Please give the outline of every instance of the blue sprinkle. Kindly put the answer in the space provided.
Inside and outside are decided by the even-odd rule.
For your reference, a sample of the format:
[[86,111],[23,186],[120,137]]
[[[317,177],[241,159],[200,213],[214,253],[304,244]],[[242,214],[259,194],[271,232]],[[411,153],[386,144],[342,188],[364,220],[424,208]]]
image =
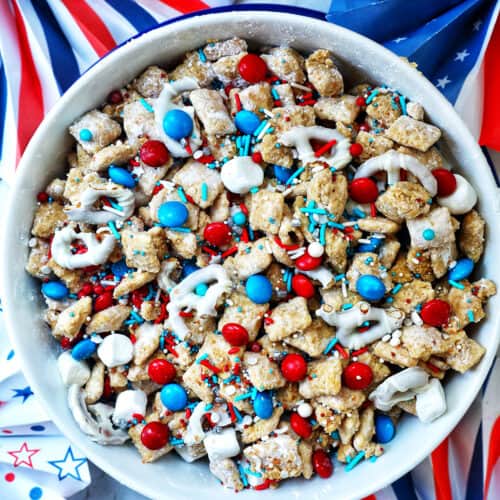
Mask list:
[[206,183],[202,183],[201,188],[201,200],[205,202],[207,201],[208,197],[208,187]]
[[203,64],[204,63],[207,61],[207,60],[202,48],[199,48],[198,51],[199,58]]
[[288,185],[290,185],[293,181],[296,178],[301,175],[301,174],[305,169],[305,167],[301,167],[295,171],[288,179],[285,184]]
[[31,430],[35,432],[41,432],[45,430],[45,427],[42,425],[34,425],[30,427]]
[[154,111],[153,107],[143,98],[142,97],[139,101],[145,109],[149,112],[153,113]]
[[121,236],[117,230],[114,222],[112,221],[111,221],[107,224],[111,231],[114,237],[118,240],[122,239],[121,238]]
[[463,289],[465,288],[463,284],[460,283],[453,280],[449,280],[449,284],[454,287],[458,289],[464,290]]
[[352,458],[350,462],[346,465],[345,470],[348,472],[352,470],[364,457],[365,456],[365,452],[364,451],[360,451],[354,458]]
[[470,322],[475,322],[474,312],[472,310],[468,310],[467,313],[468,318]]
[[329,342],[324,351],[323,352],[324,355],[327,355],[334,347],[337,344],[338,340],[337,338],[332,338]]

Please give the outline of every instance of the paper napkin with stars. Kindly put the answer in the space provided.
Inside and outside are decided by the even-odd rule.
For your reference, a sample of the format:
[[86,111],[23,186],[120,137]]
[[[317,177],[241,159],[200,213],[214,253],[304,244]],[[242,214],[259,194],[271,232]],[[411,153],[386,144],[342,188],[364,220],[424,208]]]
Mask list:
[[2,314],[0,310],[0,499],[55,500],[66,498],[87,487],[90,482],[90,477],[87,460],[78,449],[71,445],[67,439],[63,437],[38,403],[29,385],[19,369],[15,354],[11,348],[2,321]]

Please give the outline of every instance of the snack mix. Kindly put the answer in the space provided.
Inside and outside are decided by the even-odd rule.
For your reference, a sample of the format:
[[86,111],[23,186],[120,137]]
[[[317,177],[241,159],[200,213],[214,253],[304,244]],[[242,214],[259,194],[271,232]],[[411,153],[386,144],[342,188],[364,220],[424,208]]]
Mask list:
[[283,478],[332,476],[334,459],[349,471],[362,460],[375,460],[393,438],[400,416],[408,412],[427,424],[447,411],[442,382],[448,371],[463,373],[478,364],[485,351],[466,331],[485,317],[484,304],[497,291],[491,280],[470,278],[483,252],[486,224],[474,207],[478,197],[467,179],[453,172],[437,146],[442,130],[424,121],[424,108],[392,88],[361,83],[344,92],[344,80],[329,51],[321,48],[306,56],[286,47],[269,48],[260,53],[249,53],[244,39],[211,42],[187,55],[171,70],[152,65],[123,89],[113,90],[104,105],[81,116],[68,128],[77,145],[67,158],[69,171],[39,192],[26,271],[40,280],[47,307],[43,316],[62,349],[57,362],[73,416],[83,432],[100,444],[124,444],[130,439],[146,464],[174,451],[189,463],[207,455],[211,472],[228,488],[274,489]]

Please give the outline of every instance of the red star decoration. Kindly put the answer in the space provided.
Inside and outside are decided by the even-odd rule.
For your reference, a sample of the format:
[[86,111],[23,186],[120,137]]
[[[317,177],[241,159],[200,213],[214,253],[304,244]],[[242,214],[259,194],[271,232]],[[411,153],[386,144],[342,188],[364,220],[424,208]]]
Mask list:
[[13,462],[14,468],[24,464],[33,469],[32,459],[33,455],[34,455],[40,451],[40,449],[29,449],[26,442],[24,442],[19,450],[15,451],[7,451],[8,454],[14,457],[14,464]]

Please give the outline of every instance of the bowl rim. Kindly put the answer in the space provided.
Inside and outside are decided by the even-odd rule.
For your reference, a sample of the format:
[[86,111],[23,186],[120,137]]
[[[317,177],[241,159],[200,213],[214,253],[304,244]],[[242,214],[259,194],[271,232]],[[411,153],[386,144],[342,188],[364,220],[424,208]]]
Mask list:
[[[142,38],[153,32],[162,30],[173,25],[189,23],[197,18],[205,16],[224,18],[236,11],[243,13],[247,11],[266,14],[271,10],[292,18],[304,16],[309,17],[314,22],[319,22],[359,42],[371,47],[392,61],[404,73],[409,71],[409,67],[396,55],[381,45],[360,34],[326,21],[324,14],[314,10],[271,4],[244,4],[244,5],[221,7],[172,18],[150,29],[133,36],[120,44],[86,70],[61,97],[45,117],[30,141],[22,157],[16,173],[7,204],[7,214],[1,245],[1,268],[0,285],[5,307],[5,324],[11,342],[20,360],[23,373],[35,392],[44,392],[39,389],[45,384],[36,378],[29,367],[29,357],[26,352],[19,351],[15,333],[15,311],[10,306],[10,296],[13,284],[9,281],[9,267],[6,256],[9,246],[8,239],[15,211],[15,198],[30,170],[29,158],[33,155],[39,142],[47,132],[48,126],[66,105],[74,99],[80,87],[85,86],[102,65],[132,42]],[[115,479],[141,494],[151,495],[154,490],[147,485],[138,486],[135,478],[129,476],[120,469],[118,464],[110,463],[88,447],[89,438],[80,436],[66,428],[64,419],[59,417],[55,410],[47,399],[39,396],[48,415],[70,442],[78,446],[92,462]],[[378,491],[397,480],[416,466],[435,449],[423,443],[422,450],[407,457],[406,465],[400,468],[396,474],[390,471],[375,486],[359,484],[359,490],[353,498],[357,498]],[[475,381],[475,385],[464,394],[462,405],[455,413],[447,431],[441,431],[439,440],[446,438],[468,410],[487,377],[496,353],[487,352],[481,363],[481,376]],[[440,100],[447,113],[452,113],[457,119],[456,127],[460,129],[457,133],[467,138],[467,147],[474,148],[488,167],[482,151],[453,107],[437,89],[424,76],[412,71],[412,78],[419,80],[426,93]],[[492,216],[500,223],[500,214],[497,210]]]

